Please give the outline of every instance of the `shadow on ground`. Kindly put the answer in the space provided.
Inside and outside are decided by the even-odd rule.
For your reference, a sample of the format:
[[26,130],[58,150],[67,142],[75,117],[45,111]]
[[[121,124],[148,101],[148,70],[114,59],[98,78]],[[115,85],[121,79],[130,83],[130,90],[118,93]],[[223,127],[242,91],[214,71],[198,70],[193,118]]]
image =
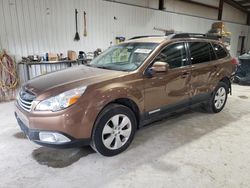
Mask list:
[[243,95],[241,95],[237,97],[240,97],[238,98],[244,99],[248,99],[248,97]]
[[68,166],[74,163],[79,160],[79,159],[88,155],[94,152],[91,147],[76,148],[68,149],[56,149],[52,148],[40,147],[41,148],[36,149],[32,152],[32,156],[39,164],[44,165],[55,168],[63,168]]

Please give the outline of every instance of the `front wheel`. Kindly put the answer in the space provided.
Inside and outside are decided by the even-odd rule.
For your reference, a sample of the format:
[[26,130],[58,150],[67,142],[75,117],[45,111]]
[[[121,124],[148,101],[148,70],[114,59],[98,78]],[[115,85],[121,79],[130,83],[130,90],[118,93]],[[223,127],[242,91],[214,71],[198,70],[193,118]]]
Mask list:
[[219,83],[215,89],[207,105],[207,110],[210,112],[217,113],[221,111],[224,107],[226,103],[227,99],[228,91],[228,85],[223,82],[219,82]]
[[111,104],[104,108],[105,109],[101,112],[96,121],[92,137],[92,142],[91,147],[99,153],[105,156],[113,156],[118,154],[126,150],[132,141],[136,130],[136,119],[134,113],[127,107],[122,105],[116,104]]

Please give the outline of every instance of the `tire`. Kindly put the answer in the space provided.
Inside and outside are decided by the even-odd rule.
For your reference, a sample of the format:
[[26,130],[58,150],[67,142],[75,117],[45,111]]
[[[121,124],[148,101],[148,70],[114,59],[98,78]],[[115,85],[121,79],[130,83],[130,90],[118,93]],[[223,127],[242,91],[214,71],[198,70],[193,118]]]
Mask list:
[[132,110],[125,106],[117,104],[110,104],[102,110],[97,119],[95,123],[94,130],[93,130],[91,147],[96,151],[102,155],[107,156],[113,156],[118,154],[122,152],[128,148],[134,137],[136,131],[137,125],[136,117]]
[[212,113],[216,113],[221,112],[225,105],[227,100],[227,96],[229,92],[229,89],[227,84],[223,82],[219,82],[212,95],[207,104],[207,111]]

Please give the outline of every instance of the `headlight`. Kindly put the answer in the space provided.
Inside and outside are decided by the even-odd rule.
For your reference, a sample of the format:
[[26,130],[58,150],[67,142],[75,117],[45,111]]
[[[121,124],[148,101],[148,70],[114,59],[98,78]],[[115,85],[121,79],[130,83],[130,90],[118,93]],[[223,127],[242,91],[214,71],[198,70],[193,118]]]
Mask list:
[[76,88],[62,93],[58,95],[47,99],[42,101],[36,106],[35,110],[40,111],[58,111],[66,108],[77,102],[77,101],[85,91],[87,87],[85,85],[84,87]]

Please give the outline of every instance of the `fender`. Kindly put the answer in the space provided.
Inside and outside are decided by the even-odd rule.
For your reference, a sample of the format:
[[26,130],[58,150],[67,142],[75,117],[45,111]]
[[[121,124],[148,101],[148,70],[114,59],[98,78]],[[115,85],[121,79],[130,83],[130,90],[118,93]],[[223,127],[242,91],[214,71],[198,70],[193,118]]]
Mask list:
[[104,107],[108,104],[118,99],[128,99],[133,101],[137,106],[140,112],[143,112],[144,108],[143,98],[144,96],[143,90],[144,89],[140,90],[132,85],[133,84],[130,85],[122,83],[112,83],[105,86],[99,90],[99,95],[103,96],[102,99],[97,102],[98,106],[96,107],[100,108],[99,107],[103,108]]
[[217,79],[215,80],[220,80],[215,83],[214,84],[212,88],[212,92],[215,89],[219,82],[221,82],[221,81],[226,83],[227,84],[229,88],[228,93],[232,94],[231,84],[231,80],[230,79],[232,75],[230,70],[228,69],[218,69],[220,70],[216,73]]
[[[88,100],[85,107],[82,118],[82,123],[80,123],[84,126],[82,128],[86,135],[92,136],[92,131],[93,125],[95,122],[99,114],[102,110],[104,107],[118,99],[128,99],[133,101],[137,106],[140,114],[142,114],[144,109],[143,96],[144,98],[143,89],[140,90],[135,88],[132,84],[130,85],[122,83],[109,83],[109,84],[94,90],[95,92],[91,92],[91,100]],[[95,96],[99,96],[100,97],[95,97]],[[90,98],[89,96],[88,99]]]

